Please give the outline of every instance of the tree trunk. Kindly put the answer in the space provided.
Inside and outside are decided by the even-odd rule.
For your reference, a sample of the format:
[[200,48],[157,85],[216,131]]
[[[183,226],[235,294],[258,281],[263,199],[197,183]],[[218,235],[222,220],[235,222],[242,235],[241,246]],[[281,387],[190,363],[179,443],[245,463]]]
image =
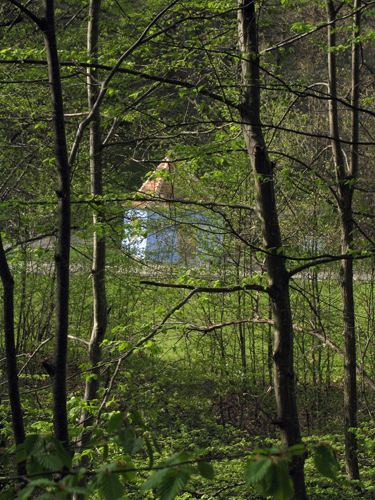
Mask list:
[[[4,327],[6,356],[6,367],[9,397],[11,410],[13,432],[16,445],[22,444],[25,439],[23,416],[19,393],[18,374],[14,330],[14,281],[9,268],[4,249],[2,239],[0,233],[0,275],[3,286]],[[22,475],[26,474],[26,466],[25,462],[17,463],[17,471],[18,475]]]
[[[93,235],[93,259],[92,274],[93,296],[93,317],[94,321],[89,348],[89,362],[93,369],[92,376],[86,383],[84,400],[88,403],[97,398],[100,372],[99,364],[101,360],[101,344],[104,339],[107,325],[107,310],[105,276],[106,241],[102,229],[102,225],[105,217],[102,203],[99,199],[95,204],[97,208],[93,214],[93,223],[95,231]],[[103,196],[101,150],[100,117],[99,109],[97,110],[90,125],[90,172],[91,194],[99,197]],[[89,18],[87,44],[87,53],[93,63],[97,61],[98,55],[99,16],[100,14],[101,0],[91,0],[89,8]],[[89,111],[94,106],[100,86],[96,85],[97,73],[96,68],[89,68],[88,73],[88,99]],[[83,427],[91,425],[93,416],[84,411],[81,420]],[[81,444],[84,446],[85,438],[83,434]]]
[[[327,4],[329,25],[328,30],[328,51],[329,92],[331,97],[329,104],[330,133],[332,137],[332,146],[337,186],[337,201],[339,213],[341,234],[341,254],[348,254],[353,248],[353,222],[352,201],[355,181],[358,170],[358,112],[359,82],[359,43],[352,42],[352,94],[351,139],[350,164],[346,166],[340,140],[337,105],[336,57],[334,49],[336,45],[335,23],[336,13],[333,2],[329,0]],[[340,267],[339,279],[342,299],[344,348],[344,413],[346,470],[349,479],[359,479],[359,473],[357,453],[357,442],[355,433],[350,430],[357,427],[357,404],[355,315],[353,283],[353,259],[342,259]],[[357,12],[354,17],[353,37],[359,36],[360,27],[360,13]],[[355,0],[354,9],[358,9],[360,5],[360,0]]]
[[[291,446],[302,442],[297,412],[293,363],[293,331],[289,292],[289,277],[281,249],[282,245],[276,203],[273,176],[273,165],[268,156],[260,121],[259,59],[258,55],[255,1],[239,0],[238,11],[240,49],[242,57],[242,83],[244,87],[243,96],[240,108],[243,134],[253,169],[257,194],[257,207],[262,229],[263,241],[266,252],[266,262],[269,285],[274,293],[272,304],[274,323],[274,379],[277,408],[277,424],[280,428],[282,445]],[[304,479],[304,457],[295,457],[289,469],[293,480],[296,499],[303,500],[307,498]]]
[[55,308],[56,317],[53,367],[54,373],[52,377],[53,391],[53,417],[55,437],[61,441],[68,450],[69,443],[66,401],[66,376],[69,300],[69,270],[70,248],[70,183],[69,168],[65,130],[63,103],[59,62],[57,50],[54,17],[54,0],[44,0],[45,14],[42,26],[45,43],[52,108],[52,119],[55,159],[57,169],[58,187],[56,191],[58,202],[58,235],[57,248],[55,256],[57,282]]

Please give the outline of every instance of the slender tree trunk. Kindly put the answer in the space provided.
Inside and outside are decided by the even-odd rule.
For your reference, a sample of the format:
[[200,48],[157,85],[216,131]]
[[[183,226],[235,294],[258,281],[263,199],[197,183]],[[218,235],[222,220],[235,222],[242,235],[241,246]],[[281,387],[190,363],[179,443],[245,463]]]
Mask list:
[[54,17],[54,0],[44,0],[45,14],[42,26],[45,43],[48,67],[48,71],[52,108],[52,121],[55,156],[57,170],[58,186],[56,192],[58,200],[58,239],[55,257],[57,282],[56,280],[56,288],[55,313],[56,317],[53,367],[54,373],[52,377],[53,391],[53,403],[54,407],[53,416],[55,438],[61,440],[68,450],[69,442],[66,400],[66,378],[67,346],[69,315],[69,270],[70,248],[70,179],[64,119],[64,113],[59,62],[57,50]]
[[[240,108],[243,134],[253,169],[257,194],[257,208],[261,223],[264,246],[267,252],[266,262],[269,284],[274,293],[272,303],[274,322],[274,379],[277,408],[277,423],[280,429],[282,443],[288,447],[302,442],[297,412],[293,363],[293,331],[289,292],[289,277],[281,251],[282,245],[276,203],[273,176],[273,165],[268,156],[260,122],[260,108],[259,67],[255,5],[255,1],[239,0],[238,11],[240,50],[242,54],[242,83],[244,87],[243,99]],[[296,499],[303,500],[307,498],[304,477],[304,457],[295,457],[289,469],[293,480]]]
[[[328,44],[329,48],[328,57],[329,91],[332,98],[329,102],[330,133],[332,137],[332,146],[337,186],[337,199],[339,212],[341,233],[341,248],[342,254],[348,254],[353,248],[353,222],[352,201],[354,189],[354,183],[357,177],[358,167],[358,112],[359,84],[359,44],[353,41],[352,48],[352,100],[350,164],[346,166],[340,140],[337,105],[336,58],[334,49],[336,45],[335,23],[328,26]],[[350,430],[357,427],[357,404],[355,315],[353,283],[353,259],[342,259],[340,267],[339,279],[342,299],[343,317],[344,352],[344,412],[346,469],[349,479],[359,479],[356,435]],[[328,10],[328,20],[332,23],[336,17],[336,13],[333,2],[329,0],[327,4]],[[358,11],[354,17],[354,26],[353,33],[354,37],[359,35],[360,25],[360,15]],[[360,5],[360,0],[355,0],[354,9],[358,9]]]
[[[95,203],[96,208],[93,214],[93,224],[94,228],[93,239],[93,255],[92,276],[93,298],[93,327],[90,340],[88,361],[92,368],[91,377],[86,381],[84,400],[87,404],[97,399],[100,380],[100,365],[102,354],[101,343],[103,342],[107,326],[107,311],[105,275],[106,242],[102,227],[105,217],[102,201],[98,199]],[[100,119],[100,113],[98,108],[90,125],[90,190],[92,195],[100,198],[103,194]],[[87,53],[92,63],[98,62],[98,54],[99,22],[100,16],[101,0],[90,0],[89,9],[89,19],[87,37]],[[88,69],[87,87],[89,112],[95,104],[100,87],[97,83],[97,69],[93,67]],[[85,430],[92,425],[94,416],[88,408],[82,411],[80,420],[82,431],[78,444],[78,451],[82,451],[89,441],[90,434]],[[79,494],[73,494],[73,500],[83,500],[85,495]],[[82,465],[87,465],[87,457],[82,457]],[[81,486],[85,486],[86,478],[81,481]]]
[[[4,327],[6,356],[6,367],[8,387],[12,419],[13,432],[16,445],[22,444],[25,439],[23,416],[19,393],[18,374],[14,330],[14,281],[9,268],[4,249],[2,239],[0,233],[0,275],[3,286]],[[17,471],[20,476],[26,474],[26,467],[24,462],[17,463]]]
[[[93,296],[93,317],[94,321],[89,348],[89,362],[93,369],[92,376],[86,383],[84,400],[88,403],[97,398],[99,385],[101,354],[102,356],[101,344],[104,339],[107,325],[107,310],[105,276],[106,243],[102,228],[105,216],[102,203],[99,199],[96,203],[96,209],[93,215],[93,223],[95,231],[93,237],[93,261],[92,274]],[[103,195],[100,122],[100,113],[97,111],[90,125],[90,172],[91,194],[99,197]],[[98,58],[98,43],[101,0],[90,0],[87,46],[88,55],[94,64]],[[97,75],[96,68],[90,68],[88,78],[88,99],[89,111],[93,108],[98,94]],[[86,427],[92,424],[93,416],[84,410],[81,417],[82,426]],[[81,439],[81,447],[85,444],[86,438],[83,432]]]

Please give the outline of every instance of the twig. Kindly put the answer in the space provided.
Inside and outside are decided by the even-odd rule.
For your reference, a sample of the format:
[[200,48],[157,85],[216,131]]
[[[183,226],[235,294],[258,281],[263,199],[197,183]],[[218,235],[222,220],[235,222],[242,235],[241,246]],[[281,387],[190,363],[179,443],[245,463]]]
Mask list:
[[32,359],[37,353],[41,348],[44,345],[50,341],[55,336],[50,336],[50,337],[43,341],[34,351],[30,356],[28,360],[22,367],[18,373],[18,375],[19,377],[26,368]]
[[83,343],[88,346],[89,346],[89,342],[83,339],[70,335],[68,335],[68,337],[69,339],[77,341]]

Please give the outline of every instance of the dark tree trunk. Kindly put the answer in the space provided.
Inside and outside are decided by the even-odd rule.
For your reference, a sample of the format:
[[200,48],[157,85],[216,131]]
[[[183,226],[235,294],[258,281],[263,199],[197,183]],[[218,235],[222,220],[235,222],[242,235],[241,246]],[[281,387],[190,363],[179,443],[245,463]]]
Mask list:
[[[25,439],[25,435],[22,410],[19,393],[18,374],[14,330],[14,281],[9,268],[4,249],[2,239],[0,233],[0,275],[3,286],[4,327],[6,356],[6,367],[8,387],[12,419],[12,424],[14,435],[16,445],[22,444]],[[26,467],[24,462],[17,463],[17,471],[20,476],[26,474]]]
[[[352,204],[354,185],[358,170],[358,112],[359,84],[359,43],[352,42],[352,96],[351,139],[350,164],[346,166],[345,160],[340,141],[340,137],[337,102],[336,52],[332,50],[336,47],[335,21],[337,12],[335,10],[333,2],[329,0],[327,4],[329,26],[328,27],[328,57],[329,93],[332,98],[329,102],[330,133],[332,137],[332,147],[337,186],[337,202],[340,220],[341,238],[341,254],[348,254],[353,248],[353,217]],[[339,276],[342,301],[344,348],[344,413],[346,469],[349,479],[359,479],[359,473],[357,453],[357,442],[355,433],[350,430],[357,427],[357,404],[355,315],[353,283],[353,259],[342,259]],[[360,12],[354,15],[354,22],[353,37],[358,36],[360,29]],[[354,9],[359,8],[361,0],[355,0]]]
[[56,192],[58,201],[58,239],[55,257],[57,282],[56,283],[56,294],[55,311],[56,317],[54,355],[53,364],[54,374],[52,378],[53,388],[53,401],[54,409],[53,413],[54,431],[55,436],[68,448],[69,442],[66,402],[66,373],[69,312],[69,270],[70,248],[70,185],[69,168],[65,130],[63,103],[59,62],[57,50],[54,17],[54,0],[45,0],[45,17],[42,22],[46,50],[50,91],[52,107],[52,121],[55,156],[58,184]]
[[55,330],[54,357],[49,371],[52,378],[53,402],[53,420],[55,437],[61,441],[68,450],[69,442],[66,400],[66,373],[69,312],[69,271],[71,218],[70,213],[70,172],[67,149],[64,118],[64,113],[59,61],[57,49],[54,14],[54,0],[43,0],[43,17],[39,18],[17,0],[8,0],[27,15],[39,28],[43,34],[46,52],[48,75],[51,99],[51,111],[55,161],[57,169],[57,187],[56,191],[58,203],[58,239],[55,260],[56,267]]
[[[268,156],[260,121],[260,87],[255,1],[239,0],[238,11],[240,50],[242,55],[242,83],[244,87],[243,96],[240,108],[243,134],[253,170],[257,195],[257,207],[262,229],[263,241],[266,252],[266,262],[269,284],[273,292],[272,305],[274,324],[274,379],[277,408],[277,423],[280,429],[283,446],[291,446],[302,442],[297,412],[293,362],[293,331],[289,292],[289,277],[281,249],[282,245],[276,203],[273,176],[273,165]],[[293,480],[296,499],[303,500],[307,498],[304,477],[304,458],[295,457],[289,469]]]

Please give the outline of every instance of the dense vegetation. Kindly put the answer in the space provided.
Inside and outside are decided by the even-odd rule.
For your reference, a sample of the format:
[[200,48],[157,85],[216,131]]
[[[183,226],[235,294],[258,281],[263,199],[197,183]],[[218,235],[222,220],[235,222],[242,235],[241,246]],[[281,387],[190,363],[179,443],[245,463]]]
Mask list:
[[[0,4],[1,71],[0,116],[0,275],[3,285],[0,340],[4,377],[1,387],[1,500],[35,498],[177,499],[200,498],[373,498],[375,357],[374,258],[374,184],[371,167],[374,157],[374,2],[318,0],[180,1],[74,0],[27,2],[4,0]],[[139,242],[153,234],[163,234],[167,227],[173,236],[173,259],[140,252]],[[164,193],[138,190],[145,180],[170,186]],[[154,172],[164,158],[168,168]],[[150,220],[134,216],[144,210]]]

